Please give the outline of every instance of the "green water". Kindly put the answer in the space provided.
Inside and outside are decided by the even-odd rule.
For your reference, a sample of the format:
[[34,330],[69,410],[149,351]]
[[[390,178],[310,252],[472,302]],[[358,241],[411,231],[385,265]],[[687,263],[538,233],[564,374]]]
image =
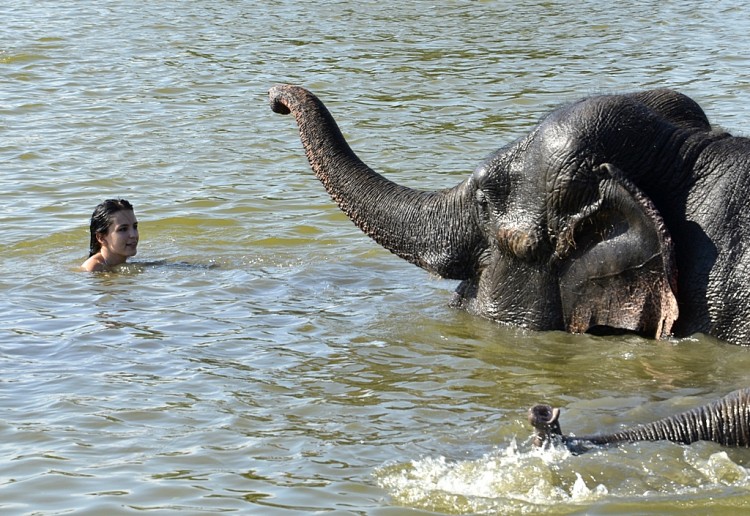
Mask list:
[[[660,343],[629,336],[605,338],[507,329],[447,307],[455,282],[437,280],[376,246],[341,215],[308,169],[292,119],[270,113],[267,89],[280,81],[304,85],[323,98],[361,158],[390,178],[409,186],[430,189],[455,185],[486,155],[528,130],[555,105],[593,93],[670,86],[696,97],[714,122],[737,134],[749,134],[750,8],[727,2],[557,2],[426,1],[330,2],[250,1],[72,2],[19,0],[0,7],[0,268],[0,511],[4,514],[264,514],[572,514],[733,514],[750,504],[750,452],[701,443],[686,448],[668,443],[639,444],[579,456],[531,450],[525,410],[541,400],[563,407],[563,430],[579,433],[612,429],[678,412],[748,385],[749,350],[702,337]],[[119,274],[84,274],[76,269],[86,256],[89,217],[95,204],[108,197],[125,197],[135,205],[142,235],[137,258]]]

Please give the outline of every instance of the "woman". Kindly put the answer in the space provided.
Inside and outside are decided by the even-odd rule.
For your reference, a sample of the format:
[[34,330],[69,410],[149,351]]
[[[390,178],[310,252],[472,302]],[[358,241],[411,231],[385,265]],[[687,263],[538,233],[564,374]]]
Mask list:
[[129,257],[136,255],[139,238],[138,223],[134,213],[133,207],[127,200],[119,199],[109,199],[99,204],[95,209],[92,215],[90,225],[90,251],[89,258],[80,266],[86,271],[91,272],[109,270],[111,267],[125,263]]

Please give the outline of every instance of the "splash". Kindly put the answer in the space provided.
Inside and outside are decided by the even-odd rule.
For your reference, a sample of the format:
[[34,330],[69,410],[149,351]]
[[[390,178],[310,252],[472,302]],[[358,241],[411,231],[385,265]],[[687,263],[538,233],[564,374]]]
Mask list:
[[532,448],[521,451],[513,441],[509,446],[470,460],[450,460],[443,457],[427,457],[404,464],[392,464],[381,467],[375,474],[378,485],[389,492],[396,504],[450,514],[501,514],[568,513],[582,510],[588,507],[613,504],[631,508],[640,503],[670,503],[678,500],[683,503],[706,496],[731,497],[742,491],[744,497],[750,490],[750,474],[746,468],[732,460],[726,452],[699,446],[697,450],[668,443],[666,447],[650,443],[574,456],[565,447]]
[[527,452],[520,452],[514,440],[509,447],[493,451],[476,460],[450,461],[444,457],[419,459],[406,465],[386,466],[378,472],[380,486],[389,491],[400,504],[453,513],[490,513],[495,514],[531,512],[542,507],[564,503],[575,503],[595,500],[607,494],[607,488],[601,484],[589,486],[579,473],[572,472],[568,473],[557,465],[569,458],[571,453],[562,447],[558,448],[533,449]]

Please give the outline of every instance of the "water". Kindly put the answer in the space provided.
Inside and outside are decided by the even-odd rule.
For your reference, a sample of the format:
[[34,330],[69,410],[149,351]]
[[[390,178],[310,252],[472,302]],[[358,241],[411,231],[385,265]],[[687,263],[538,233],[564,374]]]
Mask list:
[[[563,431],[581,433],[643,422],[692,407],[747,385],[748,350],[701,337],[669,342],[530,332],[504,328],[446,307],[455,283],[435,279],[377,247],[343,217],[308,170],[292,119],[270,113],[266,91],[277,82],[306,85],[324,100],[363,159],[398,182],[420,188],[450,187],[464,178],[485,155],[524,132],[555,105],[593,93],[671,85],[698,99],[714,122],[738,134],[748,134],[750,8],[729,2],[620,2],[335,2],[70,2],[21,0],[0,6],[0,201],[2,262],[0,312],[0,508],[4,514],[253,513],[259,514],[596,513],[734,513],[750,504],[749,452],[700,443],[686,448],[668,443],[639,444],[579,456],[531,450],[526,408],[542,400],[562,407]],[[111,196],[133,201],[142,228],[138,259],[118,274],[84,274],[76,269],[86,256],[88,218],[95,204]]]

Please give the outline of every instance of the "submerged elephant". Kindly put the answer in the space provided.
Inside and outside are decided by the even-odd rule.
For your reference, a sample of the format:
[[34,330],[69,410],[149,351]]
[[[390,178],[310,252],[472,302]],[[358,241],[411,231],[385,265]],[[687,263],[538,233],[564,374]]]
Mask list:
[[725,446],[750,447],[750,389],[741,389],[711,403],[691,410],[650,423],[612,433],[576,436],[563,435],[559,422],[559,409],[543,404],[537,405],[529,409],[528,418],[530,423],[535,429],[534,446],[542,446],[560,441],[573,452],[584,452],[590,445],[607,445],[625,442],[667,440],[687,445],[699,441],[713,441]]
[[712,128],[698,103],[670,89],[591,97],[562,107],[549,114],[528,134],[488,156],[468,178],[453,188],[435,191],[415,190],[392,182],[365,165],[349,147],[330,113],[317,97],[301,87],[280,84],[269,91],[273,111],[296,116],[303,146],[312,168],[334,200],[361,230],[390,251],[440,277],[461,280],[452,304],[496,321],[537,330],[566,330],[572,332],[630,331],[656,338],[704,333],[735,343],[748,343],[750,314],[750,141]]

